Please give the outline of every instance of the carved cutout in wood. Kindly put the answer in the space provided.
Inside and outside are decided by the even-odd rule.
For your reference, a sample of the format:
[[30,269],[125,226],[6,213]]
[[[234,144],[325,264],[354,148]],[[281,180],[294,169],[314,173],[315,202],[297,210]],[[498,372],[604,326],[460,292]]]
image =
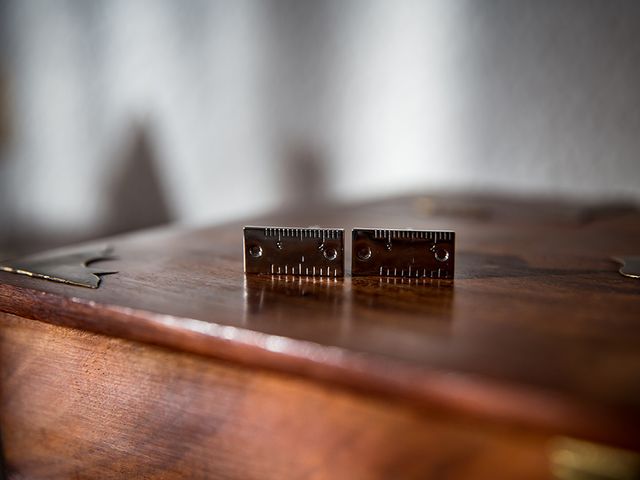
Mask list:
[[56,252],[44,254],[39,254],[6,262],[0,265],[0,270],[66,284],[91,288],[98,288],[101,281],[101,275],[117,273],[103,268],[94,268],[89,265],[98,261],[113,260],[112,249],[107,247],[99,250],[90,250],[63,254]]

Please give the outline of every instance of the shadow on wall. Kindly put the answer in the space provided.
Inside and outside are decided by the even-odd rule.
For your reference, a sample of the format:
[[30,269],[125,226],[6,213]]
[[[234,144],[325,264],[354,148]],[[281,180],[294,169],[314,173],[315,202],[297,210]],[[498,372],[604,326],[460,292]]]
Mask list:
[[[128,129],[119,152],[111,160],[119,166],[105,183],[107,188],[101,193],[106,203],[103,216],[98,222],[98,228],[93,229],[83,236],[76,233],[68,235],[58,235],[44,234],[41,230],[9,220],[4,223],[13,226],[0,233],[0,258],[8,258],[37,252],[70,244],[171,223],[175,218],[170,206],[158,167],[159,163],[153,139],[152,129],[148,123],[136,122]],[[308,209],[324,204],[328,201],[328,177],[325,158],[318,149],[312,148],[307,142],[291,142],[280,162],[280,173],[283,202],[282,208]]]
[[120,166],[108,182],[104,197],[107,202],[104,216],[99,223],[99,228],[89,232],[84,236],[75,234],[71,236],[43,234],[43,232],[32,227],[15,228],[20,222],[5,221],[13,227],[4,230],[0,236],[0,259],[37,252],[69,244],[160,225],[170,223],[174,218],[170,211],[162,183],[157,171],[157,160],[149,126],[145,124],[134,124],[126,133],[121,152],[114,160]]
[[121,168],[117,170],[109,182],[105,197],[110,202],[99,236],[115,234],[169,223],[173,220],[162,183],[156,167],[158,165],[149,127],[144,124],[137,124],[131,130],[130,137],[121,162]]
[[319,149],[311,147],[307,142],[293,142],[281,160],[281,173],[278,177],[282,179],[281,187],[283,207],[307,208],[324,204],[328,199],[328,178],[326,166],[326,160]]

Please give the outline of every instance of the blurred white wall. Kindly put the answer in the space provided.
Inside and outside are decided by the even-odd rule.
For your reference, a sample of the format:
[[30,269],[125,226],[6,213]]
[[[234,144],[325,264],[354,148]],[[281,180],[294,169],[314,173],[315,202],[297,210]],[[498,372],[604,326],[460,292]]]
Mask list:
[[437,0],[306,1],[284,0],[169,1],[153,0],[3,0],[2,5],[2,51],[10,89],[11,138],[0,151],[0,217],[13,228],[39,228],[50,232],[91,231],[103,223],[110,198],[109,183],[119,171],[132,126],[144,124],[155,154],[152,160],[173,217],[186,223],[218,221],[278,207],[293,187],[286,158],[292,148],[312,149],[325,171],[327,195],[339,199],[365,198],[430,188],[497,190],[595,197],[625,195],[640,199],[640,3],[572,0],[507,1]]

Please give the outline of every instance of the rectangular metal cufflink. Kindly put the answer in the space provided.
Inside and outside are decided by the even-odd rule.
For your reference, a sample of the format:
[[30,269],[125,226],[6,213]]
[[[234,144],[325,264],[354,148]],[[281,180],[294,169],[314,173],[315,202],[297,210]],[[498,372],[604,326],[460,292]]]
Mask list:
[[454,278],[455,240],[455,232],[445,231],[370,229],[357,228],[352,231],[352,276],[361,276],[407,277],[418,278],[450,279]]
[[260,227],[246,226],[244,230],[244,269],[246,273],[322,276],[335,277],[344,276],[344,229]]

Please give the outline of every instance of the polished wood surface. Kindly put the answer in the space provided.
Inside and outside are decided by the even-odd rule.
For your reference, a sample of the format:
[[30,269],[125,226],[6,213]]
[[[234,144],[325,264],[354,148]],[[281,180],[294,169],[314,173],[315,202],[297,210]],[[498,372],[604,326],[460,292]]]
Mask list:
[[[28,318],[170,347],[250,366],[302,376],[449,415],[528,428],[534,431],[570,435],[640,449],[640,281],[621,276],[610,257],[640,253],[640,212],[633,208],[490,198],[428,196],[405,198],[347,207],[330,207],[318,212],[285,212],[218,227],[188,231],[178,228],[156,230],[110,239],[93,245],[112,244],[119,259],[108,265],[120,272],[106,277],[96,291],[0,273],[0,310]],[[456,281],[422,282],[372,278],[316,279],[246,276],[242,272],[242,228],[242,223],[298,226],[420,228],[456,230]]]
[[550,478],[548,439],[543,435],[498,425],[433,414],[402,404],[280,373],[242,367],[226,362],[0,314],[0,359],[4,376],[0,420],[4,431],[11,478],[48,479],[109,479],[113,478],[180,479],[305,480],[401,479],[498,480],[503,479],[538,480]]

